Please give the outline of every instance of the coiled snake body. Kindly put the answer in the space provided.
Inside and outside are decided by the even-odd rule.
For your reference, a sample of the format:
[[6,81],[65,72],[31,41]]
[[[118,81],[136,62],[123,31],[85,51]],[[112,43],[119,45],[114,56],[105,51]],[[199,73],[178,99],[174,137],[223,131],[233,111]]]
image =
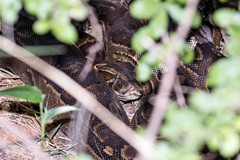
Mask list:
[[[70,46],[64,45],[53,38],[50,34],[42,36],[38,36],[31,31],[31,27],[34,20],[31,16],[26,15],[24,12],[20,14],[20,21],[15,25],[14,33],[16,42],[22,46],[31,45],[43,45],[60,44],[65,46],[65,55],[47,56],[41,58],[63,71],[96,96],[97,100],[101,103],[117,117],[129,126],[135,129],[142,124],[146,125],[151,112],[151,105],[144,105],[152,92],[156,90],[160,75],[155,75],[147,82],[143,84],[139,83],[135,78],[135,66],[138,62],[138,55],[130,47],[131,38],[138,28],[144,25],[146,22],[134,19],[128,14],[128,7],[129,1],[125,0],[114,1],[106,0],[93,0],[89,3],[95,7],[99,16],[99,20],[103,23],[104,32],[103,37],[104,50],[99,58],[95,61],[94,68],[88,75],[86,80],[82,81],[78,78],[86,61],[85,56],[86,48],[94,42],[94,38],[80,31],[79,34],[83,36],[76,45]],[[78,138],[82,145],[78,145],[77,150],[82,150],[83,148],[96,159],[133,159],[136,155],[136,151],[123,140],[110,130],[105,124],[92,114],[89,114],[82,117],[88,124],[77,131],[83,134]],[[194,36],[198,39],[198,43],[195,47],[195,61],[188,66],[179,61],[178,73],[184,77],[189,86],[207,90],[205,81],[208,69],[219,56],[213,52],[220,53],[215,49],[214,44],[210,43],[205,38],[201,41],[202,35],[194,32]],[[75,100],[69,96],[66,92],[47,79],[18,60],[10,58],[1,58],[0,62],[0,66],[11,70],[15,73],[21,76],[22,80],[27,84],[32,84],[37,86],[49,95],[49,103],[50,107],[68,104],[75,105]],[[56,120],[64,123],[63,118],[67,124],[70,119],[74,120],[73,114],[69,115],[64,115]],[[8,26],[3,25],[1,32],[7,31]],[[133,110],[129,112],[128,108]],[[70,129],[69,133],[73,133]]]

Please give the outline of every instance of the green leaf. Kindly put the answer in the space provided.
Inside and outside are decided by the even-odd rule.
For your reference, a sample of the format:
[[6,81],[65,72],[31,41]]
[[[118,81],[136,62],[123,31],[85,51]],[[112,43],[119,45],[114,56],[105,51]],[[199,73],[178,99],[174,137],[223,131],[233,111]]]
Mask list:
[[[221,106],[223,106],[225,110],[230,112],[230,111],[234,112],[239,109],[240,106],[239,105],[240,94],[239,90],[239,84],[235,85],[227,87],[220,87],[213,90],[214,95],[219,99],[222,99],[220,100]],[[224,99],[221,98],[224,97]],[[234,87],[237,86],[238,86],[238,87]]]
[[[179,5],[176,3],[168,3],[167,7],[169,14],[174,21],[178,23],[183,19],[184,13],[184,8]],[[192,23],[192,27],[195,28],[199,27],[201,23],[201,14],[197,11],[194,16]],[[185,22],[184,20],[183,22]]]
[[[51,18],[51,14],[55,11],[53,11],[56,5],[57,4],[53,2],[55,1],[40,0],[42,1],[39,1],[37,8],[36,7],[37,17],[40,19],[45,19],[43,20],[49,19],[50,16]],[[60,10],[62,9],[58,8],[57,7],[57,11],[56,9],[54,14]]]
[[42,102],[45,96],[37,87],[31,86],[14,86],[16,87],[6,89],[1,91],[0,90],[0,95],[11,96],[18,98],[20,98],[28,100],[34,103],[38,103]]
[[87,9],[82,5],[78,6],[80,7],[76,7],[70,10],[70,16],[74,19],[81,21],[85,19],[86,19],[86,18],[88,14]]
[[68,10],[67,10],[60,9],[56,11],[52,20],[53,20],[54,25],[61,26],[70,25],[70,22],[71,20],[68,14]]
[[11,1],[11,5],[7,7],[9,7],[9,10],[10,8],[18,12],[19,11],[22,9],[22,4],[21,0],[9,0],[7,1]]
[[214,135],[209,137],[207,143],[208,146],[210,150],[215,152],[219,149],[219,145],[220,146],[222,145],[220,144],[222,140],[222,139],[218,134],[214,134]]
[[194,50],[189,47],[188,44],[184,43],[183,44],[179,53],[181,58],[185,64],[189,64],[193,61],[195,56],[194,51]]
[[37,10],[39,3],[35,1],[29,0],[23,0],[25,10],[30,14],[36,16],[37,12]]
[[202,19],[201,14],[197,11],[195,14],[195,15],[192,22],[192,26],[193,28],[197,28],[201,25]]
[[[176,107],[169,107],[166,114],[165,121],[166,119],[165,124],[161,129],[161,135],[162,135],[170,140],[171,142],[175,143],[179,143],[186,145],[188,150],[195,150],[202,145],[202,140],[204,140],[207,135],[206,133],[207,133],[205,128],[202,122],[203,120],[203,116],[197,112],[194,111],[186,108],[184,109],[180,109]],[[195,141],[197,137],[198,141]],[[183,125],[178,125],[180,124],[185,124]],[[194,133],[191,131],[194,130]]]
[[153,52],[148,52],[142,56],[141,61],[142,63],[146,64],[152,68],[152,69],[159,65],[160,62],[157,57],[157,53],[152,51]]
[[240,132],[240,115],[238,114],[233,120],[232,122],[233,128],[239,132]]
[[225,158],[229,158],[234,156],[235,155],[236,155],[239,150],[240,146],[240,139],[238,134],[234,132],[227,130],[226,129],[225,139],[221,142],[223,142],[220,146],[220,151],[221,155],[225,157]]
[[134,1],[130,6],[130,13],[133,17],[137,18],[141,18],[148,19],[152,17],[155,13],[160,10],[161,3],[157,0],[140,0],[138,1]]
[[150,38],[151,39],[149,35],[149,31],[147,27],[143,27],[141,28],[134,34],[132,39],[131,46],[136,52],[141,53],[144,51],[145,51],[145,49],[144,44],[145,44],[149,43],[146,41]]
[[69,44],[71,44],[77,41],[78,37],[78,33],[75,27],[70,24],[63,25],[59,25],[55,24],[54,25],[52,29],[53,34],[59,41]]
[[142,82],[146,82],[151,76],[153,72],[153,69],[149,66],[147,64],[143,63],[140,62],[137,66],[136,71],[136,76],[138,81]]
[[5,9],[2,11],[4,14],[2,16],[3,21],[8,24],[14,24],[18,19],[18,15],[16,11],[11,9]]
[[169,158],[171,154],[174,153],[173,150],[172,146],[171,148],[170,146],[167,142],[161,141],[158,143],[157,143],[156,147],[158,152],[156,153],[159,154],[159,158],[157,159],[162,159],[163,156],[165,159],[169,159],[168,156]]
[[168,25],[169,22],[167,13],[165,9],[160,9],[162,10],[159,10],[157,15],[152,18],[148,26],[149,26],[148,28],[150,31],[150,36],[154,39],[158,39],[167,31]]
[[43,118],[44,116],[44,121],[46,122],[51,119],[54,118],[54,117],[67,112],[74,111],[78,111],[79,109],[79,108],[72,106],[60,106],[62,107],[53,108],[49,110],[48,110],[45,112]]
[[[223,107],[227,107],[224,105],[226,104],[222,102],[220,96],[210,94],[206,92],[200,91],[202,92],[195,92],[192,94],[191,95],[189,99],[190,105],[198,111],[207,115],[208,114],[213,114],[221,111],[226,108]],[[206,105],[206,102],[208,102],[208,105]]]
[[0,15],[4,22],[8,24],[12,24],[11,25],[15,23],[18,19],[18,13],[22,7],[21,2],[19,0],[13,1],[15,0],[10,0],[8,1],[3,1],[3,6],[5,7],[1,8],[0,6],[0,11],[1,11]]
[[167,6],[167,11],[168,9],[169,14],[174,21],[178,23],[181,22],[179,21],[183,19],[182,18],[184,10],[181,6],[174,3],[173,5],[173,3],[169,3]]
[[212,68],[210,69],[209,76],[207,80],[208,84],[211,86],[231,86],[235,88],[237,87],[238,89],[240,86],[240,84],[239,83],[235,83],[240,79],[240,70],[239,72],[240,65],[239,60],[240,62],[240,57],[231,57],[233,58],[223,59],[222,59],[216,62]]
[[239,36],[240,31],[233,31],[233,29],[231,35],[235,36],[231,38],[228,42],[226,46],[226,48],[230,55],[235,56],[240,56],[240,47],[239,43],[240,45],[240,39],[239,41],[240,34]]
[[239,13],[235,10],[228,8],[221,8],[223,9],[218,9],[213,15],[214,22],[218,25],[221,26],[225,27],[228,26],[233,25],[240,26],[240,13]]
[[49,31],[50,27],[50,23],[48,21],[44,20],[40,20],[36,21],[33,25],[33,31],[38,34],[42,35],[47,33]]
[[176,2],[182,4],[186,4],[187,0],[176,0]]

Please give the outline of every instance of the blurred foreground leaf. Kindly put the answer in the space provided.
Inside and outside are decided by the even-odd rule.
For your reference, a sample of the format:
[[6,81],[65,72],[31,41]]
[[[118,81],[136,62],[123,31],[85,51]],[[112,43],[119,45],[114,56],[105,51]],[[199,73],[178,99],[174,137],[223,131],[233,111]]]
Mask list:
[[10,88],[0,91],[0,95],[13,96],[13,97],[25,99],[30,101],[34,103],[38,103],[42,102],[45,96],[37,87],[31,86],[17,86]]

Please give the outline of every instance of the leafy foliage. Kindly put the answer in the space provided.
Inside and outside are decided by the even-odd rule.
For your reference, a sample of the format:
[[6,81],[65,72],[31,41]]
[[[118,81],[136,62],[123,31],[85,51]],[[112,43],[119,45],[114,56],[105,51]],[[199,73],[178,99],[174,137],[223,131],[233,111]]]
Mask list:
[[[223,8],[218,10],[213,14],[214,22],[219,26],[224,28],[230,37],[226,44],[225,50],[229,55],[229,57],[218,61],[210,70],[208,80],[208,84],[212,89],[211,93],[201,91],[197,91],[190,95],[188,108],[179,108],[174,102],[168,109],[165,116],[165,122],[160,132],[163,137],[167,138],[168,142],[161,142],[158,144],[159,154],[169,160],[181,159],[184,160],[188,159],[195,160],[201,159],[199,152],[205,145],[211,150],[219,153],[224,157],[228,158],[236,155],[240,148],[240,132],[239,128],[240,120],[239,110],[240,88],[239,82],[240,76],[239,64],[240,42],[240,11],[228,8]],[[182,6],[186,1],[153,1],[139,0],[134,2],[130,8],[133,16],[137,18],[143,18],[149,20],[149,24],[138,31],[133,38],[132,43],[133,48],[138,52],[145,53],[140,62],[137,68],[137,75],[139,80],[146,81],[151,75],[153,68],[159,65],[160,61],[156,62],[156,57],[160,57],[164,58],[163,54],[167,54],[167,46],[162,41],[160,44],[165,46],[165,52],[158,48],[154,54],[151,47],[145,44],[150,44],[163,37],[166,33],[170,34],[167,30],[169,23],[168,16],[178,23],[182,16],[184,8]],[[201,23],[199,13],[197,13],[192,26],[197,27]],[[193,54],[187,50],[186,43],[180,52],[180,56],[189,52],[188,56]],[[142,6],[148,6],[144,9],[152,12],[141,12]],[[191,62],[192,56],[189,56],[187,62]],[[185,53],[181,51],[185,49]],[[145,73],[145,76],[140,75]]]
[[21,0],[1,0],[0,3],[0,16],[2,20],[3,18],[3,21],[9,24],[12,24],[17,21],[18,17],[18,13],[22,7],[22,5]]
[[50,30],[56,38],[62,42],[71,44],[77,41],[78,37],[77,29],[73,26],[71,22],[71,18],[79,21],[84,20],[87,16],[87,10],[85,6],[84,7],[85,0],[81,1],[82,0],[61,0],[63,1],[53,0],[50,1],[46,0],[23,0],[23,4],[21,0],[0,0],[0,17],[4,22],[9,24],[13,24],[17,21],[18,17],[18,12],[24,7],[27,13],[31,15],[36,17],[37,19],[33,26],[33,30],[37,33],[42,35],[48,33]]
[[[137,73],[136,75],[138,80],[143,82],[148,80],[152,74],[152,70],[160,65],[161,61],[156,61],[157,56],[161,56],[157,53],[161,53],[162,59],[166,56],[163,54],[167,54],[170,46],[165,42],[160,45],[156,47],[153,47],[153,42],[157,41],[167,35],[171,35],[170,30],[168,33],[169,25],[169,17],[177,23],[184,17],[183,13],[184,9],[183,5],[186,1],[167,1],[145,0],[137,0],[139,1],[134,1],[130,7],[130,12],[133,17],[138,18],[144,19],[149,21],[148,25],[143,27],[133,36],[132,41],[132,47],[136,52],[141,53],[146,53],[148,58],[142,58],[137,68]],[[181,55],[184,61],[190,63],[193,59],[193,51],[188,48],[186,43],[183,43],[181,51]],[[201,18],[200,13],[197,12],[194,19],[192,26],[197,28],[201,23]],[[139,74],[141,70],[144,70],[144,74]],[[150,58],[152,62],[148,63]],[[151,48],[151,50],[148,49]]]

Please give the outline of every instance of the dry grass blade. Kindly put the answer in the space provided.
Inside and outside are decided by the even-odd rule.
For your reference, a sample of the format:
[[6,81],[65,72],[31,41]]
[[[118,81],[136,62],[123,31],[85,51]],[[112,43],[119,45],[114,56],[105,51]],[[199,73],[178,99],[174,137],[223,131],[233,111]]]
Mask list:
[[23,142],[23,143],[26,147],[31,148],[32,153],[36,156],[36,159],[43,160],[50,159],[52,158],[42,151],[41,150],[39,146],[37,146],[35,142],[34,142],[29,138],[22,132],[12,124],[11,123],[7,118],[1,117],[0,118],[0,128],[2,128],[5,132],[10,133],[7,135],[13,135],[18,137],[19,141]]

